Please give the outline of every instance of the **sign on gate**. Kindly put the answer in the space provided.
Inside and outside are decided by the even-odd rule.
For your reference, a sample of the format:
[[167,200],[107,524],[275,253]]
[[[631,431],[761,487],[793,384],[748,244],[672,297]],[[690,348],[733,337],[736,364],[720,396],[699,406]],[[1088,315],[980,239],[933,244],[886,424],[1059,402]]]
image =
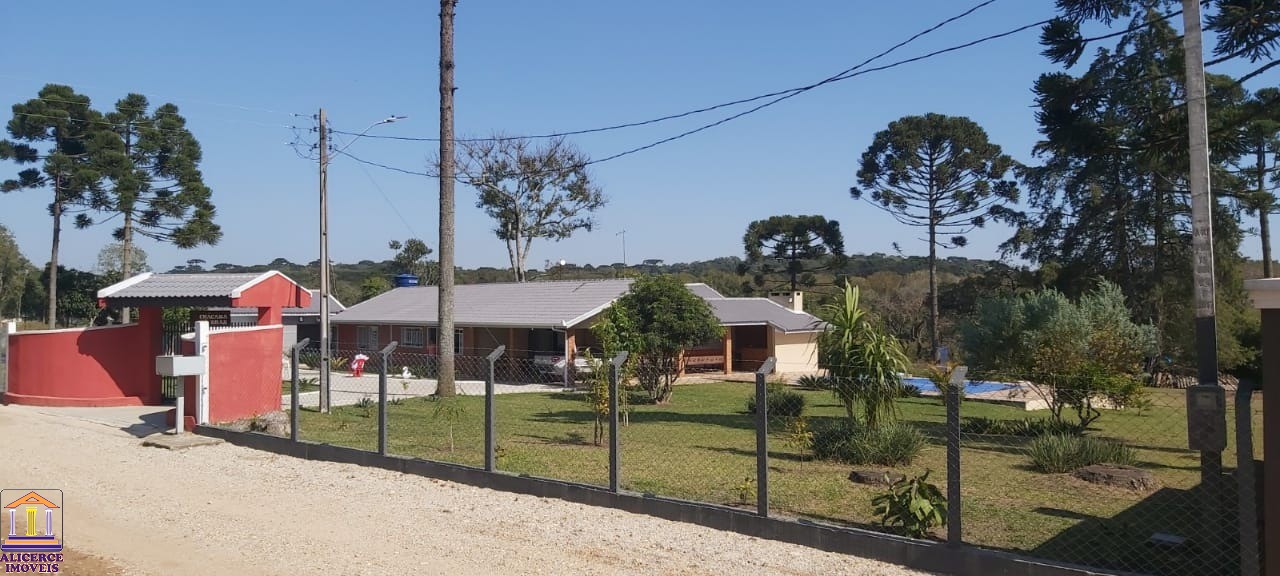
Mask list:
[[229,310],[201,310],[191,312],[191,322],[208,321],[210,327],[231,327],[231,314]]

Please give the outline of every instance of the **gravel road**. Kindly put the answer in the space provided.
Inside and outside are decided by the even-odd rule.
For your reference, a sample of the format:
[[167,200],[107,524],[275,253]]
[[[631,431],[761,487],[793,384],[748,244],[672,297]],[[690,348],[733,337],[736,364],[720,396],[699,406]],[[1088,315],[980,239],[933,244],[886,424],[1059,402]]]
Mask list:
[[923,574],[892,565],[608,509],[494,491],[352,465],[306,461],[223,444],[177,452],[140,446],[140,440],[114,424],[30,407],[0,406],[0,437],[6,438],[0,486],[61,488],[65,495],[65,539],[69,546],[112,562],[125,574],[244,575],[312,574],[585,575],[738,575],[747,574],[896,575]]

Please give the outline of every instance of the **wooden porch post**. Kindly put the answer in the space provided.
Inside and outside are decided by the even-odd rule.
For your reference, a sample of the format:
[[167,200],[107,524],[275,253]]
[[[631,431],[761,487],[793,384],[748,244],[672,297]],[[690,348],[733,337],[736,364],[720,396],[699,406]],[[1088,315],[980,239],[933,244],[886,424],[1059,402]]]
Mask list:
[[565,328],[565,365],[563,379],[565,388],[570,387],[573,383],[571,379],[571,373],[574,367],[574,356],[576,352],[576,335],[573,328]]
[[733,326],[725,327],[725,332],[723,346],[723,355],[724,353],[723,368],[724,374],[728,375],[733,372]]

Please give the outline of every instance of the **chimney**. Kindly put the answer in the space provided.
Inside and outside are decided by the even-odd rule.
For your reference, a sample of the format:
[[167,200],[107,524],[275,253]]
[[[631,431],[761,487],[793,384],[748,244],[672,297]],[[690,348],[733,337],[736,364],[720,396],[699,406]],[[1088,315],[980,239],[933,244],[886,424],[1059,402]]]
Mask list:
[[779,292],[770,292],[768,296],[772,301],[795,312],[803,312],[803,292],[799,291],[783,291]]

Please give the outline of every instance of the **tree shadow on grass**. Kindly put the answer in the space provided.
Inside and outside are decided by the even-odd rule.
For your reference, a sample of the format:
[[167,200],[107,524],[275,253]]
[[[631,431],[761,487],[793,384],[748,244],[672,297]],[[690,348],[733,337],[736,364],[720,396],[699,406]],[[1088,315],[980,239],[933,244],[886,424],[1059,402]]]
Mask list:
[[[746,457],[755,458],[758,453],[754,450],[750,450],[735,448],[720,447],[700,446],[694,446],[694,448]],[[796,462],[807,462],[815,460],[810,456],[787,452],[779,452],[769,451],[768,455],[769,459],[782,460]]]
[[[1190,489],[1163,488],[1150,494],[1109,518],[1092,516],[1054,509],[1035,509],[1038,513],[1079,520],[1077,524],[1058,533],[1031,551],[1031,555],[1098,568],[1157,574],[1188,575],[1238,573],[1238,560],[1234,511],[1231,506],[1211,506],[1202,487],[1198,486]],[[1149,539],[1156,533],[1185,537],[1188,541],[1178,546],[1154,546]],[[1233,501],[1234,492],[1229,490],[1221,494],[1223,501]],[[1216,518],[1207,522],[1207,511],[1217,511]]]
[[[698,424],[744,430],[754,430],[755,426],[753,417],[740,414],[694,414],[666,411],[647,410],[643,411],[632,411],[629,416],[630,425],[645,424]],[[542,412],[532,415],[532,421],[545,423],[568,424],[588,424],[594,421],[595,414],[588,410],[562,410]]]

